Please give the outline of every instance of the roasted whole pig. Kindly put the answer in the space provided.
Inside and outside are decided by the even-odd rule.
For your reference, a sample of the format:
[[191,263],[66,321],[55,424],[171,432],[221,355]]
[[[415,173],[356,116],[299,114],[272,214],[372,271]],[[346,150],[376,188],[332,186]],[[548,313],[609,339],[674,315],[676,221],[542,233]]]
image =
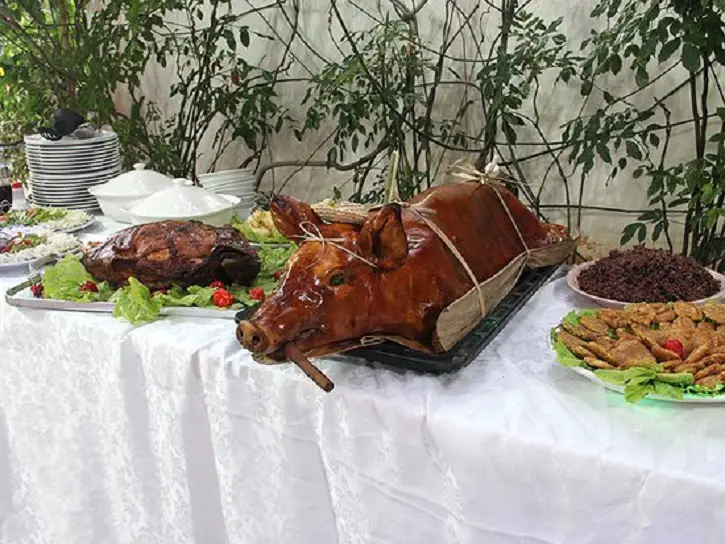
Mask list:
[[165,221],[130,227],[116,233],[103,243],[85,253],[83,263],[89,273],[97,279],[117,285],[125,284],[131,276],[150,288],[167,288],[174,284],[183,287],[194,285],[207,285],[218,280],[231,284],[248,285],[255,279],[261,268],[261,264],[248,242],[236,229],[229,227],[217,228],[195,221]]
[[506,189],[497,185],[468,182],[440,186],[424,192],[407,203],[407,207],[388,205],[372,212],[362,226],[324,223],[307,204],[288,197],[277,197],[270,203],[274,220],[280,232],[288,238],[302,240],[300,248],[289,261],[286,273],[278,288],[259,308],[251,319],[239,323],[237,338],[249,351],[275,359],[283,359],[286,347],[291,345],[308,356],[320,355],[329,347],[370,335],[396,336],[430,347],[436,320],[443,309],[469,291],[474,284],[463,266],[441,239],[413,210],[422,210],[454,244],[480,282],[493,276],[525,250],[521,236],[530,250],[569,238],[566,229],[557,225],[543,224]]

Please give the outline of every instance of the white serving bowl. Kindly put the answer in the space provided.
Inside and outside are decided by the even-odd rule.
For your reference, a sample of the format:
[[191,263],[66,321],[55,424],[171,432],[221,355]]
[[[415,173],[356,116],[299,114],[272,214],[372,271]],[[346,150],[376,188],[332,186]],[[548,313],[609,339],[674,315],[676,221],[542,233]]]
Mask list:
[[104,214],[114,220],[123,223],[132,223],[131,218],[126,210],[130,209],[136,202],[149,196],[156,192],[174,186],[171,178],[160,173],[145,169],[145,164],[134,164],[134,170],[125,173],[113,178],[106,183],[88,189],[89,193],[95,196]]
[[135,203],[129,208],[125,210],[133,224],[141,224],[166,220],[196,220],[214,226],[221,226],[231,223],[236,207],[240,204],[241,200],[233,195],[220,195],[198,187],[194,187],[191,181],[180,179],[173,181],[173,186],[155,193]]

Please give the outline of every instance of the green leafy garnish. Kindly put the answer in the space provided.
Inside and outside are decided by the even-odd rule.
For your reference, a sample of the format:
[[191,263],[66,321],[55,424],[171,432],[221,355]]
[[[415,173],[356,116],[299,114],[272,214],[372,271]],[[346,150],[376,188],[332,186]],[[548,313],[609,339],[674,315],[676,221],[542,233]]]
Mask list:
[[573,367],[585,366],[584,361],[571,352],[561,340],[560,341],[557,336],[554,341],[554,347],[557,357],[557,361],[564,366]]
[[[159,317],[163,307],[184,307],[217,308],[214,303],[215,288],[207,286],[192,286],[185,289],[175,286],[168,290],[152,292],[135,278],[130,278],[127,286],[117,289],[105,282],[96,282],[86,270],[78,256],[67,255],[62,259],[46,269],[41,280],[44,288],[43,293],[44,298],[69,301],[80,303],[109,301],[115,304],[113,313],[114,317],[123,319],[134,325],[151,322]],[[227,290],[234,296],[235,302],[225,309],[238,309],[243,306],[251,306],[259,303],[249,297],[249,290],[256,287],[263,289],[266,295],[271,294],[277,286],[276,273],[284,268],[291,255],[296,251],[297,246],[292,245],[282,247],[262,246],[257,252],[262,264],[261,272],[251,286],[226,286]],[[99,292],[83,290],[81,286],[90,281],[94,282]]]
[[163,306],[174,307],[204,307],[213,306],[213,297],[215,289],[210,287],[191,286],[186,291],[178,287],[174,287],[165,293],[159,291],[153,294],[154,298],[161,300]]
[[63,300],[83,303],[108,301],[115,290],[108,283],[104,282],[95,283],[99,292],[82,291],[81,288],[84,283],[93,280],[77,256],[67,255],[53,266],[48,267],[45,271],[42,278],[43,294],[45,298]]
[[[551,333],[551,339],[556,355],[557,362],[563,366],[572,367],[583,367],[592,372],[601,380],[624,388],[624,395],[627,402],[636,403],[653,394],[670,399],[679,400],[683,399],[685,395],[707,397],[719,396],[725,394],[725,385],[719,385],[711,390],[698,385],[694,385],[694,376],[689,373],[666,373],[662,365],[658,364],[651,368],[638,366],[625,369],[592,369],[579,357],[570,351],[558,337],[558,333],[555,328]],[[573,311],[566,315],[562,320],[576,326],[580,324],[579,318],[585,316],[596,316],[596,310],[588,310],[580,312]]]
[[0,227],[4,227],[9,225],[32,226],[51,221],[63,219],[68,213],[66,209],[52,208],[33,208],[29,210],[12,211],[4,216],[0,216]]
[[150,290],[133,277],[130,277],[128,286],[119,289],[113,296],[111,300],[115,304],[113,312],[113,316],[117,318],[123,319],[134,325],[151,322],[159,317],[163,304],[162,300],[157,297],[152,297]]

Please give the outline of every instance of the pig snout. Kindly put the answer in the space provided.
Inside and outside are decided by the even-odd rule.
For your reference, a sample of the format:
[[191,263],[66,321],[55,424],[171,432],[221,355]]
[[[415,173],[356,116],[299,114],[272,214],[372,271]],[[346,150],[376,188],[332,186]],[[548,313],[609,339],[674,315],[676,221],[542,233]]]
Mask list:
[[274,350],[275,343],[269,331],[250,321],[241,321],[237,329],[237,337],[240,342],[249,352],[267,354]]

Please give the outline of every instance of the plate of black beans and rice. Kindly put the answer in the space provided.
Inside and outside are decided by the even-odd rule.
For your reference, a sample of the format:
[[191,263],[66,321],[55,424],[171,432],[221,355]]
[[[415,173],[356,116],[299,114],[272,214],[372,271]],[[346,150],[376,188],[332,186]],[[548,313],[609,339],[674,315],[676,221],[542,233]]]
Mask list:
[[624,251],[614,250],[606,257],[596,261],[584,263],[572,269],[567,276],[568,283],[571,289],[601,306],[612,308],[622,308],[630,304],[639,302],[654,303],[662,303],[684,301],[696,304],[704,304],[709,301],[725,301],[725,276],[702,266],[693,259],[666,251],[638,246],[632,249]]

